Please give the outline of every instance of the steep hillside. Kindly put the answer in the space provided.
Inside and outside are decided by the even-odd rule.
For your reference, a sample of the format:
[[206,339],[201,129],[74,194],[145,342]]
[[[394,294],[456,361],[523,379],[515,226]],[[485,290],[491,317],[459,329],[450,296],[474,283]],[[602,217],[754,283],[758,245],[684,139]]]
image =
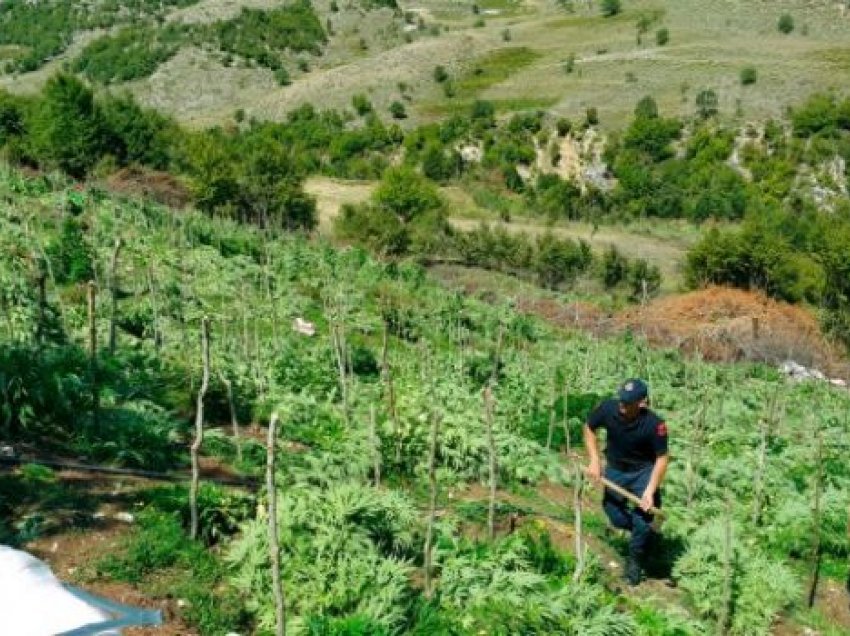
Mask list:
[[[125,85],[142,100],[197,126],[228,121],[238,109],[258,119],[278,119],[304,103],[336,107],[347,107],[353,94],[366,94],[384,113],[396,99],[408,105],[409,122],[418,123],[465,110],[475,98],[491,99],[501,112],[539,108],[576,119],[595,107],[604,128],[622,128],[633,104],[645,94],[653,95],[666,113],[692,115],[699,92],[714,89],[722,117],[741,122],[780,116],[786,105],[798,103],[811,93],[837,87],[836,78],[850,69],[850,13],[840,1],[736,2],[732,0],[623,0],[621,13],[605,18],[597,1],[499,0],[452,2],[433,0],[393,2],[318,0],[311,5],[326,37],[319,47],[310,53],[252,27],[236,48],[216,35],[218,28],[240,28],[249,12],[271,14],[286,5],[270,0],[209,0],[134,4],[134,10],[117,13],[107,1],[84,6],[65,0],[33,4],[18,0],[4,0],[10,9],[0,44],[0,61],[7,60],[0,85],[28,92],[41,86],[48,70],[67,63],[101,83],[106,78],[135,78]],[[89,73],[97,50],[111,50],[109,62],[116,74]],[[56,36],[36,36],[28,24],[51,24],[59,19],[62,26]],[[444,66],[450,79],[447,83],[434,82],[434,67]],[[791,17],[791,32],[781,33],[778,20],[786,13]]]
[[[631,336],[603,339],[551,328],[500,303],[493,307],[447,292],[416,265],[377,262],[358,249],[338,251],[324,244],[109,195],[94,187],[79,187],[55,175],[29,177],[4,167],[0,180],[0,276],[4,287],[0,358],[3,395],[3,440],[21,451],[160,470],[184,470],[202,372],[201,337],[204,316],[209,320],[211,373],[202,422],[209,432],[202,454],[252,475],[262,474],[265,454],[245,425],[261,440],[272,413],[280,417],[277,499],[288,622],[291,633],[448,634],[506,633],[704,634],[725,622],[731,634],[847,633],[837,581],[847,576],[847,443],[850,396],[823,383],[788,384],[768,366],[707,364],[654,348]],[[74,578],[88,585],[121,580],[160,604],[176,596],[185,602],[168,606],[200,633],[265,633],[275,620],[267,547],[268,495],[261,490],[255,502],[213,486],[203,489],[198,542],[187,538],[188,506],[185,488],[151,489],[142,485],[108,501],[131,507],[138,524],[115,540],[112,555],[75,565]],[[673,459],[665,495],[665,542],[654,578],[636,593],[623,592],[617,582],[619,540],[605,533],[595,492],[587,489],[579,527],[573,501],[581,426],[591,406],[632,374],[648,379],[655,407],[668,421]],[[47,469],[29,466],[1,474],[3,540],[44,546],[44,536],[65,542],[68,519],[96,537],[109,525],[94,513],[109,493],[75,488]],[[809,575],[817,561],[822,578],[814,610],[804,607]],[[590,549],[586,561],[575,557],[577,529]],[[92,332],[86,286],[96,282]],[[232,415],[243,428],[239,439],[230,435]],[[660,582],[671,575],[679,587],[672,592]],[[488,509],[492,500],[493,536],[488,540]]]

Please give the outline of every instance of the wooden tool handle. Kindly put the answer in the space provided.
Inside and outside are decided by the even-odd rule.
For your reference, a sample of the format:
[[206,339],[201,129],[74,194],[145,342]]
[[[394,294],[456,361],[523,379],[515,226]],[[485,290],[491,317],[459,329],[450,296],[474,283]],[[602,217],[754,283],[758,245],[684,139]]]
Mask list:
[[[639,507],[641,506],[641,499],[632,493],[628,491],[604,477],[601,477],[600,480],[603,485],[610,490],[624,497]],[[665,516],[664,515],[663,511],[654,506],[649,509],[648,513],[654,515],[661,517]]]

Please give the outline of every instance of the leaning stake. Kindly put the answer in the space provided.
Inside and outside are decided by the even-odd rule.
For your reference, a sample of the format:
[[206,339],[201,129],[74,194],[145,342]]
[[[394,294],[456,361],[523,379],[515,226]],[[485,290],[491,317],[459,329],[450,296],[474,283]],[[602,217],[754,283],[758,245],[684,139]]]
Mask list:
[[190,512],[191,518],[190,533],[191,539],[196,539],[198,535],[198,505],[197,501],[200,476],[199,453],[204,434],[203,426],[204,416],[204,399],[208,387],[210,370],[209,337],[209,319],[205,316],[202,320],[202,328],[201,332],[202,340],[203,373],[201,386],[197,395],[195,427],[195,437],[191,446],[192,479],[190,490]]
[[281,576],[279,538],[277,524],[277,499],[275,473],[275,448],[276,430],[278,419],[278,415],[276,411],[271,418],[268,431],[267,450],[266,484],[268,495],[268,512],[269,518],[268,523],[269,547],[272,569],[273,594],[275,599],[276,615],[276,636],[285,636],[286,629],[285,624],[286,619],[285,600]]

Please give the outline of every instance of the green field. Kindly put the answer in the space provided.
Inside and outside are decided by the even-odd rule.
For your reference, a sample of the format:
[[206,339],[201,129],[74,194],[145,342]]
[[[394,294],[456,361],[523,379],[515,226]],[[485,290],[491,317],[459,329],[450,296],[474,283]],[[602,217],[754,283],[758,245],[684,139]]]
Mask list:
[[[370,634],[538,633],[701,636],[723,627],[736,636],[797,633],[814,626],[833,636],[850,627],[831,595],[847,572],[846,550],[848,395],[823,383],[789,384],[771,367],[746,363],[712,365],[666,350],[654,350],[630,334],[603,340],[550,326],[513,311],[507,297],[488,304],[445,289],[414,263],[385,264],[356,249],[336,250],[324,243],[111,195],[97,187],[81,188],[55,175],[30,177],[5,167],[0,170],[0,279],[8,293],[0,333],[6,440],[30,448],[117,465],[175,472],[186,477],[195,401],[202,385],[201,324],[209,321],[212,374],[204,398],[204,466],[258,476],[265,470],[264,427],[274,412],[279,418],[277,496],[289,630],[361,629]],[[116,495],[97,483],[31,465],[0,475],[0,537],[61,563],[48,546],[71,541],[92,558],[58,573],[80,585],[130,591],[156,607],[170,608],[167,621],[183,634],[267,633],[276,621],[267,554],[268,493],[250,495],[207,484],[200,490],[198,540],[188,538],[189,489],[131,481]],[[592,489],[575,503],[576,466],[568,453],[580,449],[581,427],[589,411],[624,375],[647,377],[657,410],[667,418],[675,455],[665,490],[665,541],[650,579],[634,592],[618,582],[623,541],[607,532]],[[822,593],[813,610],[804,608],[816,528],[820,531]],[[92,363],[85,279],[95,272],[114,277],[97,295],[92,316],[99,343]],[[131,509],[137,522],[122,531],[94,514]],[[577,559],[575,536],[581,509],[586,561]],[[29,282],[43,266],[49,272],[42,293]],[[313,337],[292,329],[295,318],[315,324]],[[482,401],[483,386],[490,386],[495,402],[491,412]],[[232,437],[232,417],[253,432]],[[229,410],[225,380],[233,390],[234,408]],[[667,575],[677,580],[677,590],[663,585]],[[726,619],[716,608],[730,601]],[[385,350],[390,371],[380,371]]]

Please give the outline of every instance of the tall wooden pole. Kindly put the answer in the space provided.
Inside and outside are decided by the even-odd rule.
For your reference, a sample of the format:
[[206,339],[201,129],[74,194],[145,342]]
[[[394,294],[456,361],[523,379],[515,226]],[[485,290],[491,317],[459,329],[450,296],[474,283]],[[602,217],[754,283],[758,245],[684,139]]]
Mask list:
[[109,336],[109,353],[114,356],[117,342],[117,334],[116,323],[117,319],[118,285],[118,259],[120,250],[122,246],[122,239],[116,238],[114,244],[110,267],[109,283],[110,289],[110,302],[111,306],[110,311]]
[[813,532],[811,566],[810,582],[807,602],[809,608],[813,607],[816,599],[818,587],[822,552],[821,547],[821,528],[822,506],[823,472],[823,439],[822,432],[819,426],[816,425],[817,446],[815,462],[815,490],[812,510]]
[[195,426],[195,436],[190,450],[192,469],[192,479],[190,489],[190,514],[191,518],[190,535],[193,540],[198,537],[199,524],[198,505],[197,501],[200,477],[199,453],[203,441],[204,431],[203,425],[204,421],[204,399],[208,388],[210,371],[209,334],[209,319],[205,315],[202,321],[202,358],[203,368],[202,381],[197,396]]
[[440,415],[435,412],[432,416],[430,436],[428,468],[429,496],[429,504],[423,561],[424,567],[424,590],[426,598],[430,598],[432,594],[432,557],[433,535],[437,501],[436,456],[440,419]]
[[489,385],[484,391],[485,420],[489,458],[489,490],[488,513],[488,540],[493,541],[495,534],[495,511],[497,484],[497,462],[496,451],[493,432],[493,402],[492,389]]
[[92,403],[91,421],[93,430],[98,430],[99,426],[99,390],[97,376],[97,340],[96,317],[96,285],[93,281],[89,281],[87,289],[88,295],[89,358],[89,372]]
[[275,462],[275,452],[276,430],[278,419],[278,414],[276,411],[271,418],[268,431],[267,446],[266,484],[268,496],[268,531],[269,547],[272,570],[272,579],[276,613],[276,636],[285,636],[286,630],[286,616],[285,599],[281,575],[279,536],[277,522],[277,496]]

